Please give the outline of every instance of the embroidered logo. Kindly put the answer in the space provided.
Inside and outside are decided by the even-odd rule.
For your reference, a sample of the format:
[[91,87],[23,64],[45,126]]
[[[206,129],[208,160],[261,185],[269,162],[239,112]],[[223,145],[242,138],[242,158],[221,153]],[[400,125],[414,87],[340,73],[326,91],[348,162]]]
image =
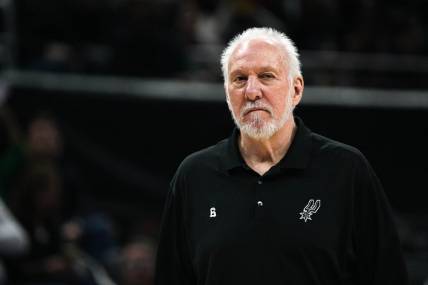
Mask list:
[[312,200],[311,198],[308,203],[303,210],[303,212],[300,212],[300,216],[301,215],[299,219],[303,219],[305,222],[306,224],[307,220],[312,220],[311,215],[317,212],[319,209],[321,205],[321,201],[319,199],[314,202],[313,198]]
[[214,207],[210,208],[210,216],[208,217],[212,218],[216,217],[216,209],[217,208]]

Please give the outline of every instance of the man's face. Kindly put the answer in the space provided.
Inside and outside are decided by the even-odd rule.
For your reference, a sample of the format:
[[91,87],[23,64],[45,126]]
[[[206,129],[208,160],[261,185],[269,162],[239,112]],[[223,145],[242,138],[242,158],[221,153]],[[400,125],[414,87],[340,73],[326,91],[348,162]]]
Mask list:
[[229,64],[228,79],[225,86],[227,89],[228,105],[236,124],[241,131],[253,138],[260,139],[270,138],[274,134],[286,123],[291,116],[293,108],[298,103],[298,99],[294,100],[294,85],[289,76],[288,68],[285,63],[284,53],[277,43],[265,40],[253,40],[241,43],[234,51],[230,57]]

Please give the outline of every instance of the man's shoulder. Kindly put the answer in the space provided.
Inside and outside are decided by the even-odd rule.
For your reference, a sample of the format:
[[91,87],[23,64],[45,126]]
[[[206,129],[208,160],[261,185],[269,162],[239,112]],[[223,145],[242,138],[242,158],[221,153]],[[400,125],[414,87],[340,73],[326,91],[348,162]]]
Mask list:
[[312,134],[314,149],[313,147],[314,154],[312,158],[314,167],[325,169],[327,171],[332,171],[337,175],[352,175],[352,177],[358,177],[359,181],[370,181],[376,177],[375,171],[366,157],[358,148],[326,137],[318,134]]
[[178,169],[181,172],[193,171],[198,169],[211,168],[216,168],[221,158],[226,153],[228,139],[224,139],[215,144],[192,153],[185,157],[181,163]]
[[347,144],[324,136],[316,133],[312,133],[312,139],[313,145],[317,154],[321,155],[321,156],[333,159],[343,159],[349,161],[358,161],[362,162],[366,161],[366,159],[362,152],[357,148],[353,146]]

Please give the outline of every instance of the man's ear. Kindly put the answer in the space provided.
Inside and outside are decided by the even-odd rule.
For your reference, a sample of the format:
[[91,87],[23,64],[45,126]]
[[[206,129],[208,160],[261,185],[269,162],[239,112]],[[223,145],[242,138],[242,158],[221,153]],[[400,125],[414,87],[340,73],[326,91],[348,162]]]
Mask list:
[[293,103],[293,106],[297,106],[300,102],[302,98],[303,94],[304,86],[304,81],[302,76],[298,76],[293,79],[293,83],[294,95],[292,99]]

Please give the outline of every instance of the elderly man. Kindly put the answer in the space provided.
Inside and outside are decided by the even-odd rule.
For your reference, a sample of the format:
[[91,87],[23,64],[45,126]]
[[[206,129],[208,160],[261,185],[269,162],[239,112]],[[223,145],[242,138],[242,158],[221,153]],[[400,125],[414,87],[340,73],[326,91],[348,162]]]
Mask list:
[[407,276],[389,206],[380,183],[367,160],[357,149],[321,136],[310,131],[299,118],[293,116],[293,109],[301,100],[304,87],[297,50],[291,40],[286,35],[269,28],[253,28],[245,31],[232,40],[224,51],[221,59],[227,102],[237,127],[229,138],[191,155],[184,160],[173,178],[165,209],[158,252],[156,285],[229,284],[293,284],[298,285],[333,284],[406,284]]

